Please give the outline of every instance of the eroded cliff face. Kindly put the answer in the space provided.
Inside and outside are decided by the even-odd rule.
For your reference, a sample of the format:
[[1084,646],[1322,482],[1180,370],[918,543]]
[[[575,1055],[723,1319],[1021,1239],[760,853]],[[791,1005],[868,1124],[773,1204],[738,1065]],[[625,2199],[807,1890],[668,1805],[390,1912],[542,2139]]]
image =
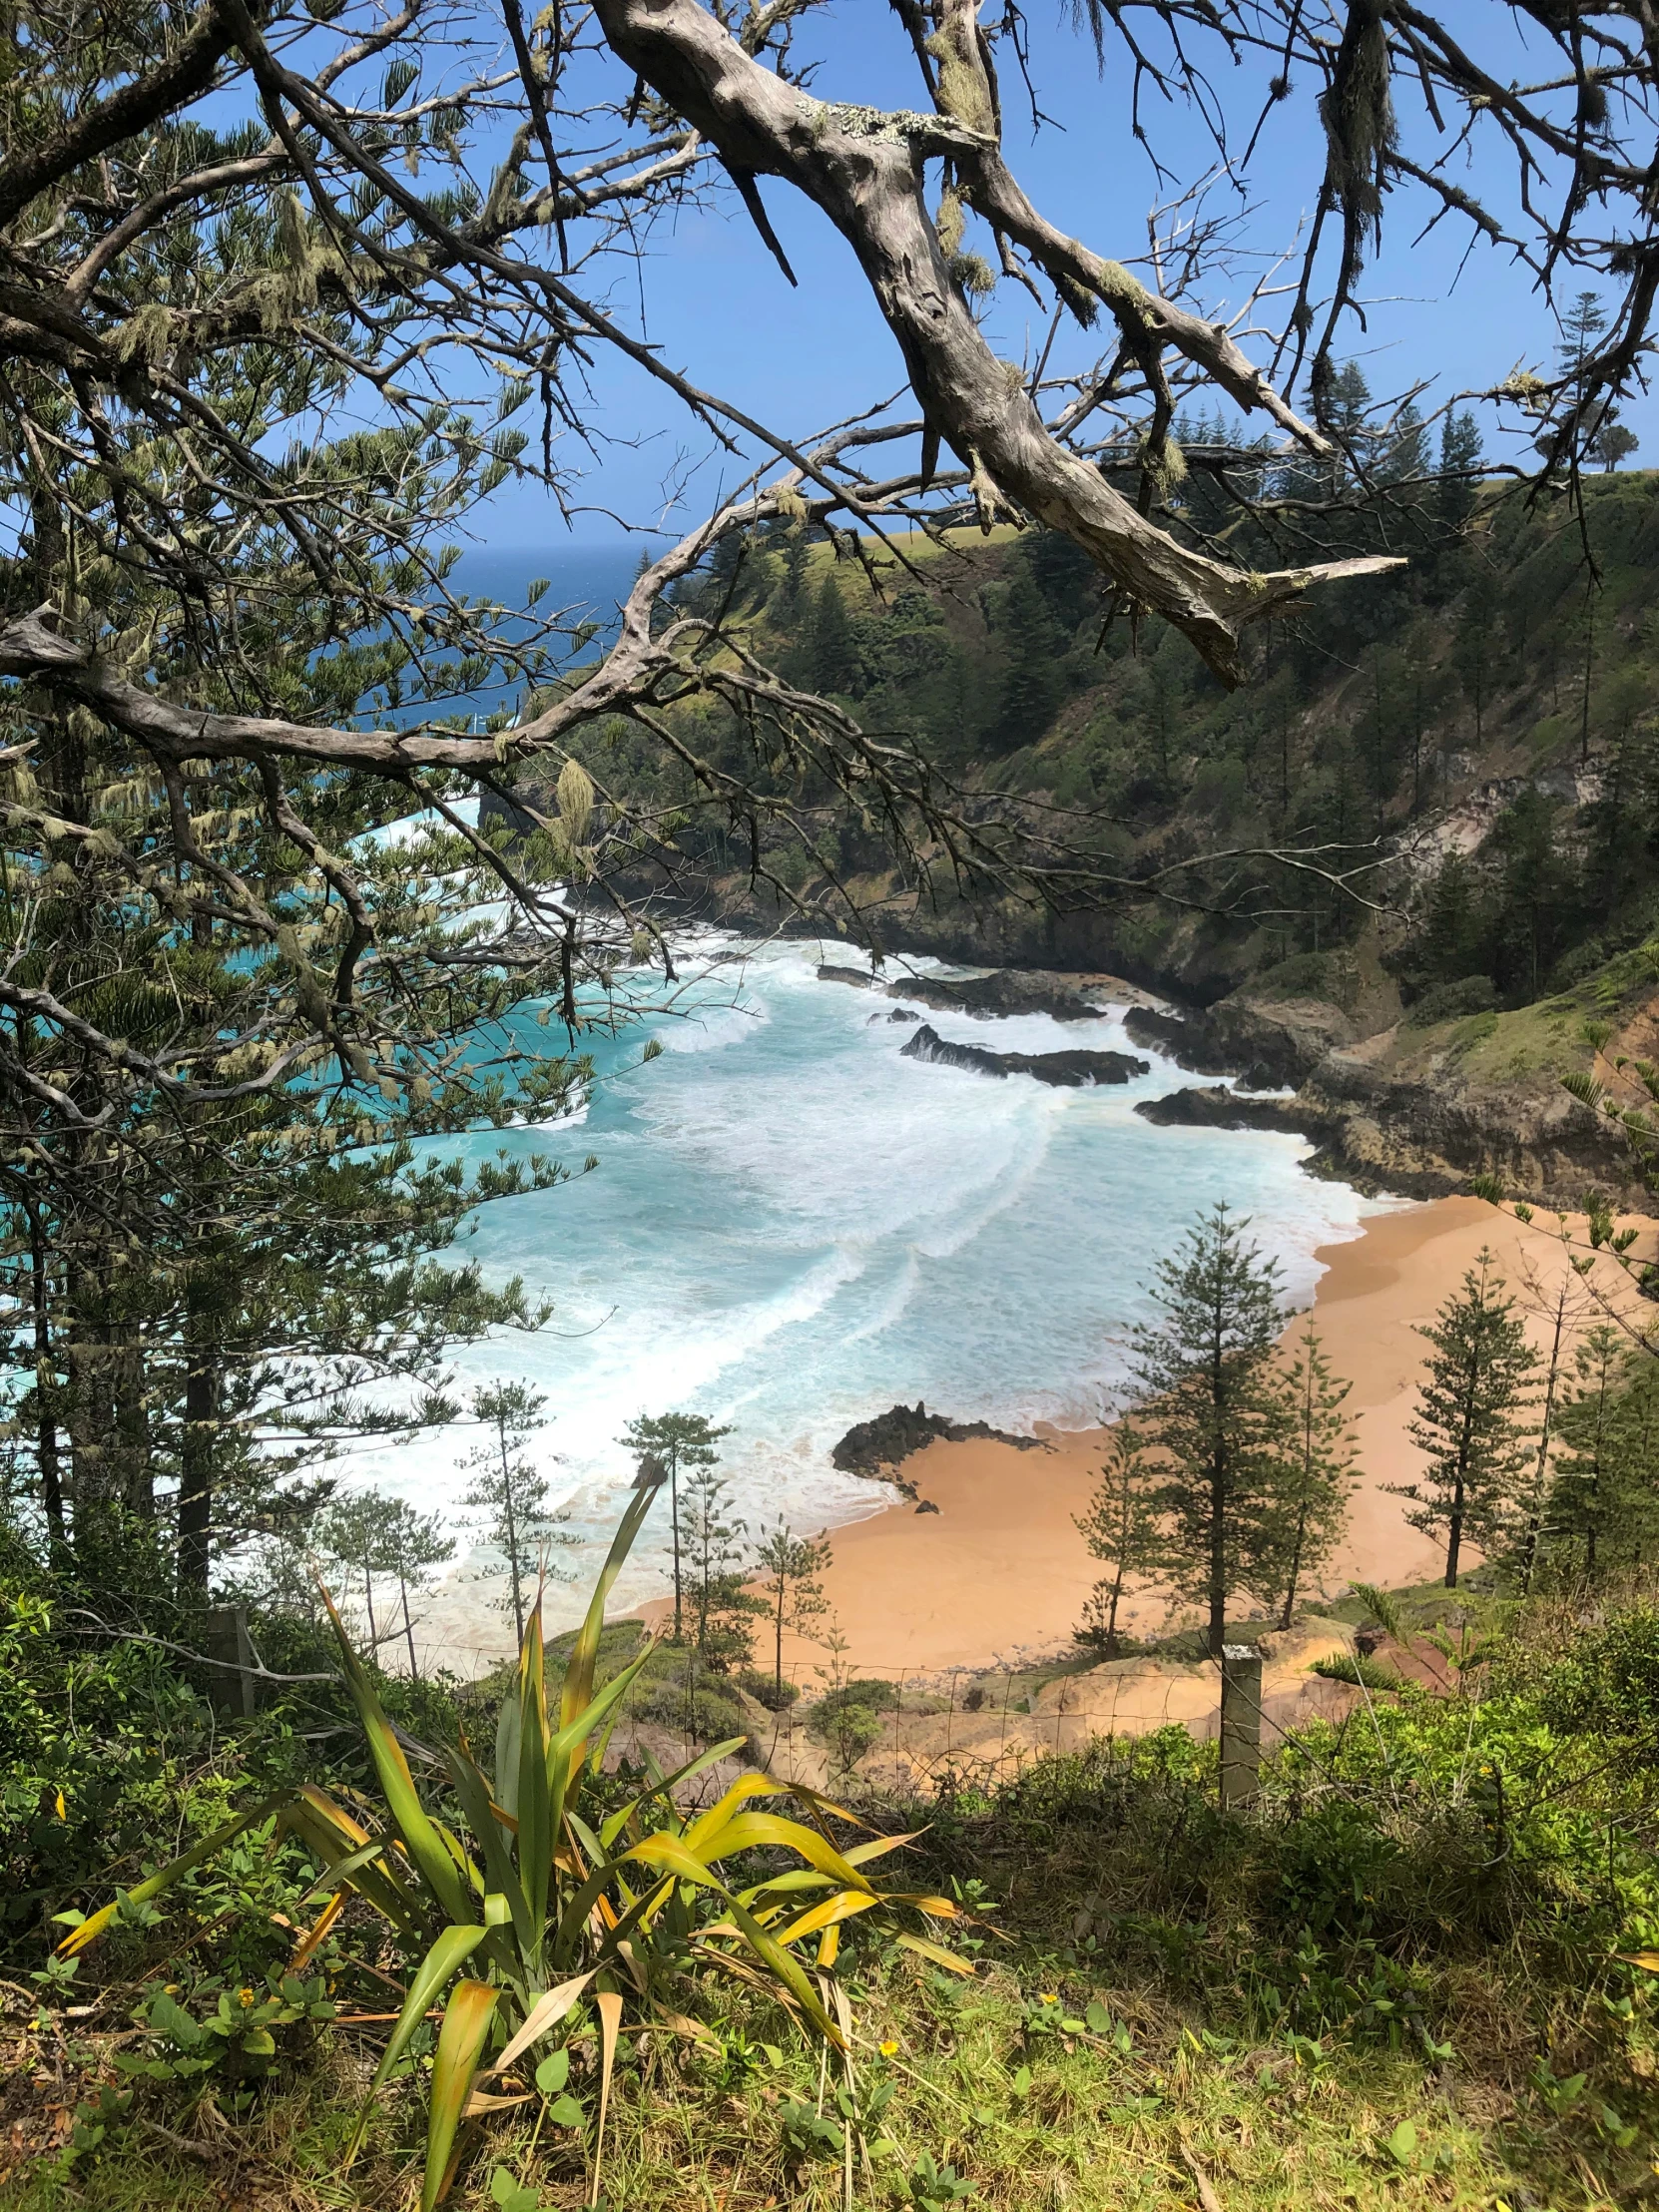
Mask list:
[[[1240,1099],[1215,1090],[1194,1090],[1148,1106],[1149,1119],[1299,1129],[1320,1147],[1311,1167],[1372,1190],[1425,1198],[1467,1191],[1474,1177],[1496,1176],[1510,1195],[1549,1207],[1577,1208],[1591,1189],[1627,1210],[1655,1211],[1629,1143],[1615,1124],[1568,1092],[1563,1077],[1590,1064],[1583,1008],[1570,999],[1416,1028],[1396,1021],[1362,1036],[1354,1016],[1315,1000],[1265,1000],[1243,990],[1208,1008],[1162,1014],[1131,1010],[1129,1034],[1198,1072],[1241,1075],[1251,1084],[1292,1090],[1289,1098]],[[1628,1011],[1623,1036],[1638,1048],[1655,1020],[1652,998]]]

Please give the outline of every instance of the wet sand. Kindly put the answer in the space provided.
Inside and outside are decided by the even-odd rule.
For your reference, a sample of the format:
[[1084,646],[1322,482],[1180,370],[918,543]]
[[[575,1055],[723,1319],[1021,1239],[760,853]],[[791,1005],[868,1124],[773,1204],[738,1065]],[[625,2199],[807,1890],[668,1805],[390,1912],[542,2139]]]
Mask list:
[[[1066,1646],[1098,1571],[1073,1523],[1089,1499],[1104,1433],[1044,1431],[1047,1450],[1023,1450],[990,1441],[936,1442],[905,1462],[905,1476],[938,1513],[919,1513],[908,1502],[832,1532],[833,1563],[825,1581],[847,1670],[893,1678],[1020,1663]],[[1286,1334],[1294,1339],[1313,1321],[1335,1373],[1350,1381],[1360,1451],[1349,1531],[1322,1584],[1338,1596],[1354,1578],[1396,1586],[1432,1577],[1442,1562],[1436,1542],[1406,1525],[1406,1505],[1384,1486],[1414,1479],[1423,1458],[1408,1436],[1425,1346],[1414,1327],[1429,1322],[1485,1244],[1528,1315],[1533,1340],[1548,1350],[1543,1308],[1570,1270],[1551,1218],[1530,1230],[1475,1198],[1452,1198],[1371,1215],[1362,1236],[1320,1249],[1325,1266],[1311,1312],[1297,1317]],[[786,1641],[786,1659],[805,1688],[829,1662],[824,1648]],[[1163,1621],[1166,1607],[1150,1593],[1130,1602],[1128,1626],[1144,1631]],[[1655,1224],[1642,1221],[1638,1255],[1654,1251]]]

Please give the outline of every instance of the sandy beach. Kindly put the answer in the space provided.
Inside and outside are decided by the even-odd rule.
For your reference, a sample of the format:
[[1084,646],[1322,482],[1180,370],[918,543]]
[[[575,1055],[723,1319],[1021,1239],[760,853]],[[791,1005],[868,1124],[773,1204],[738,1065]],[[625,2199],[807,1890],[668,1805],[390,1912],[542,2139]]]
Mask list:
[[[938,1512],[921,1514],[908,1502],[833,1532],[833,1563],[825,1581],[850,1671],[892,1678],[1022,1662],[1064,1646],[1098,1571],[1073,1523],[1091,1491],[1104,1432],[1042,1432],[1046,1449],[1024,1450],[993,1441],[935,1442],[905,1462],[905,1476]],[[1570,1270],[1551,1215],[1529,1229],[1479,1199],[1451,1198],[1373,1214],[1360,1237],[1326,1247],[1312,1315],[1335,1373],[1352,1382],[1361,1458],[1348,1535],[1323,1584],[1335,1596],[1354,1578],[1394,1586],[1430,1577],[1441,1563],[1436,1544],[1407,1525],[1404,1506],[1384,1485],[1413,1479],[1422,1461],[1407,1433],[1424,1347],[1414,1328],[1429,1321],[1484,1245],[1526,1310],[1540,1351],[1548,1345],[1541,1309]],[[785,1646],[801,1680],[809,1684],[826,1659],[822,1647]],[[1131,1609],[1129,1625],[1143,1630],[1164,1619],[1164,1606],[1148,1596]],[[1637,1253],[1654,1251],[1655,1224],[1643,1221]],[[1308,1325],[1306,1314],[1291,1324],[1292,1337]]]

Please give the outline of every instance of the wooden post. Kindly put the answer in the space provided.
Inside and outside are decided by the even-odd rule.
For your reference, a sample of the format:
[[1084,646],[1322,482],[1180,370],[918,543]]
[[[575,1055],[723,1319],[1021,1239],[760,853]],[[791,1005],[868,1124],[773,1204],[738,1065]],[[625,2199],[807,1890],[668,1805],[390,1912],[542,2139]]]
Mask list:
[[1224,1645],[1221,1663],[1220,1751],[1220,1803],[1223,1811],[1243,1808],[1255,1799],[1258,1787],[1261,1752],[1263,1662],[1260,1653],[1252,1646]]
[[217,1711],[230,1717],[253,1718],[256,1704],[256,1681],[246,1605],[212,1608],[207,1617],[206,1654],[209,1661],[209,1696]]

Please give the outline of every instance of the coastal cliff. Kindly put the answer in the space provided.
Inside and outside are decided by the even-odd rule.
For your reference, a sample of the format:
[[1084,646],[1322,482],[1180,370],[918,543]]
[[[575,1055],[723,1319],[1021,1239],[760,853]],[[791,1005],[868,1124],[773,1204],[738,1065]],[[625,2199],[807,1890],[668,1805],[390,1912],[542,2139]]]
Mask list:
[[[804,789],[793,797],[790,825],[643,843],[634,894],[656,911],[749,931],[843,936],[829,977],[973,1017],[1039,1010],[1065,1021],[1095,1009],[1065,978],[1119,977],[1115,997],[1154,995],[1136,1037],[1193,1071],[1297,1096],[1281,1123],[1309,1130],[1324,1168],[1371,1186],[1432,1196],[1489,1175],[1535,1201],[1576,1204],[1590,1188],[1630,1206],[1649,1199],[1619,1132],[1564,1088],[1605,1054],[1653,1061],[1655,970],[1643,950],[1659,941],[1659,762],[1648,704],[1659,684],[1659,637],[1647,617],[1659,579],[1659,473],[1585,481],[1582,531],[1545,503],[1526,509],[1483,491],[1445,542],[1426,542],[1397,577],[1333,595],[1280,637],[1246,686],[1231,696],[1160,635],[1106,622],[1075,549],[1039,530],[908,543],[902,569],[873,542],[855,562],[826,542],[762,536],[737,587],[709,603],[796,681],[842,702],[863,725],[911,740],[966,822],[992,821],[1060,873],[1052,900],[947,866],[935,836],[899,853],[880,826]],[[590,739],[607,788],[665,814],[679,788],[651,780],[622,727],[598,726]],[[998,973],[899,983],[895,967],[916,954]],[[751,766],[737,724],[697,733],[719,762]],[[484,819],[523,829],[508,800],[485,796]],[[1600,579],[1587,616],[1585,553]]]
[[[1258,1098],[1218,1089],[1182,1090],[1136,1109],[1154,1121],[1216,1127],[1282,1128],[1312,1137],[1318,1149],[1309,1167],[1372,1191],[1426,1198],[1466,1192],[1475,1178],[1494,1177],[1511,1196],[1549,1207],[1577,1207],[1590,1189],[1633,1211],[1653,1208],[1631,1147],[1618,1127],[1567,1089],[1564,1079],[1587,1064],[1583,1008],[1569,998],[1504,1014],[1489,1011],[1420,1027],[1396,1020],[1364,1036],[1336,1009],[1297,1001],[1273,1002],[1242,993],[1213,1007],[1178,1016],[1130,1009],[1128,1034],[1197,1073],[1242,1075],[1251,1085],[1291,1090],[1290,1097]],[[1637,1047],[1653,1019],[1649,995],[1638,993],[1623,1026]]]

